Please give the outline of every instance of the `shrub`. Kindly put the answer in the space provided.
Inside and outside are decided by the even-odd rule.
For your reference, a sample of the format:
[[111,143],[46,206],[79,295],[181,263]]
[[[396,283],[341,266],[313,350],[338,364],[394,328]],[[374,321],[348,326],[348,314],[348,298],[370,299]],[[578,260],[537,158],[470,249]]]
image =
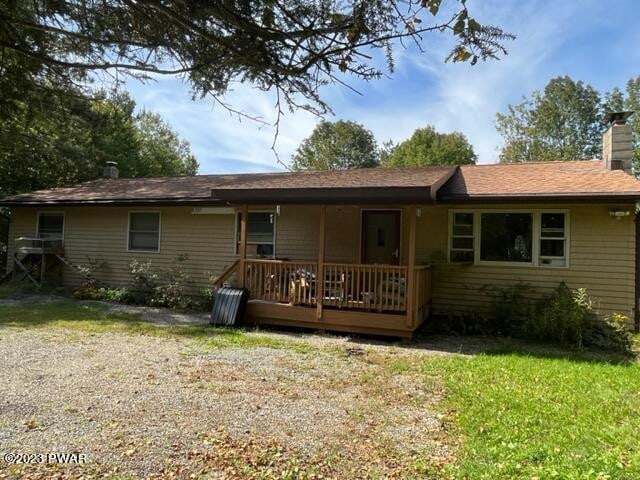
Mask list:
[[195,295],[189,297],[189,303],[188,308],[192,310],[199,311],[210,311],[212,310],[215,292],[212,288],[205,288],[200,290],[199,294]]
[[83,264],[76,265],[76,268],[83,277],[81,287],[93,288],[97,288],[99,283],[95,275],[96,271],[103,269],[107,264],[106,262],[95,258],[87,257],[87,262]]
[[565,283],[561,283],[551,295],[542,299],[538,303],[536,314],[526,322],[523,334],[529,338],[552,341],[581,348],[583,344],[582,334],[587,325],[595,319],[591,301],[584,289],[573,291],[567,287]]
[[154,306],[180,308],[188,308],[190,301],[188,291],[190,281],[190,277],[183,268],[183,264],[189,257],[185,254],[177,257],[173,266],[160,271],[154,278],[155,284],[153,288],[153,293],[149,301],[150,305]]
[[85,286],[81,286],[73,292],[74,297],[81,300],[103,300],[121,303],[127,303],[129,292],[126,288],[113,288]]
[[554,342],[578,348],[592,347],[626,352],[630,352],[632,347],[632,336],[627,330],[628,318],[621,314],[614,314],[602,320],[598,320],[593,302],[584,288],[572,290],[562,283],[550,294],[535,302],[531,298],[533,290],[528,284],[521,283],[506,287],[487,286],[481,289],[491,297],[491,306],[487,317],[471,314],[452,316],[432,321],[429,330],[438,332],[468,334],[502,334],[521,338]]
[[529,298],[533,291],[532,287],[528,284],[524,283],[519,283],[505,287],[485,286],[481,289],[488,294],[491,298],[489,314],[489,318],[485,325],[492,331],[484,333],[494,333],[518,336],[522,333],[523,326],[535,313],[535,307],[534,302]]
[[609,350],[613,350],[627,353],[632,351],[633,342],[633,338],[628,328],[628,323],[629,319],[625,314],[615,313],[605,318],[604,321],[596,321],[587,326],[583,334],[583,341],[585,346],[594,347]]
[[158,273],[153,271],[151,267],[151,261],[139,261],[135,258],[129,265],[130,272],[132,276],[132,282],[129,291],[128,299],[131,303],[145,305],[150,304],[159,281],[159,277]]

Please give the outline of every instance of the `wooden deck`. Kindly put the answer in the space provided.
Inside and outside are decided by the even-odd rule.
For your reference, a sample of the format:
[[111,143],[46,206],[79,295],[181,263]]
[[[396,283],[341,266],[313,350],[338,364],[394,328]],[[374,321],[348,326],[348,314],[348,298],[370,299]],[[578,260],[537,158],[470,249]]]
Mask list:
[[431,308],[431,267],[427,265],[416,266],[416,207],[410,207],[406,215],[408,222],[408,248],[406,265],[331,263],[325,261],[326,241],[326,205],[319,205],[319,234],[317,260],[304,261],[268,260],[247,258],[248,205],[243,205],[240,226],[239,259],[237,270],[236,284],[249,290],[250,299],[246,315],[249,322],[383,335],[403,337],[410,337],[428,316]]
[[410,337],[430,313],[431,268],[427,265],[415,267],[413,277],[415,292],[412,308],[408,308],[409,277],[407,266],[324,263],[322,268],[324,280],[320,282],[318,262],[306,261],[251,260],[246,259],[244,281],[250,295],[250,300],[247,312],[247,320],[252,323],[280,325],[405,337]]

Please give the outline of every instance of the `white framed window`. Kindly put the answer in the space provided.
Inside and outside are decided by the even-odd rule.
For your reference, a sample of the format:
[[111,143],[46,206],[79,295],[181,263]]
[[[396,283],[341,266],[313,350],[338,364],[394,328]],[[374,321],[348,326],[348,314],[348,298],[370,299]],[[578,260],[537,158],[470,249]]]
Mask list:
[[474,259],[475,243],[474,212],[452,211],[450,218],[450,235],[449,258],[450,262],[455,263],[473,263]]
[[543,209],[513,209],[509,210],[492,209],[450,210],[449,241],[449,263],[471,263],[485,265],[567,267],[569,263],[569,212],[565,210]]
[[567,242],[568,224],[567,220],[568,216],[565,212],[543,212],[540,214],[539,259],[539,264],[547,266],[557,266],[564,267],[567,263]]
[[160,251],[161,214],[157,211],[129,211],[128,223],[127,250],[132,251],[149,252],[156,253]]
[[63,240],[64,236],[64,225],[65,219],[64,212],[38,212],[37,223],[37,238],[55,240]]
[[[254,257],[262,257],[273,258],[275,255],[276,221],[276,213],[271,211],[253,211],[248,213],[247,232],[247,256]],[[241,226],[242,212],[237,212],[236,217],[235,251],[237,255],[240,251],[241,233]]]

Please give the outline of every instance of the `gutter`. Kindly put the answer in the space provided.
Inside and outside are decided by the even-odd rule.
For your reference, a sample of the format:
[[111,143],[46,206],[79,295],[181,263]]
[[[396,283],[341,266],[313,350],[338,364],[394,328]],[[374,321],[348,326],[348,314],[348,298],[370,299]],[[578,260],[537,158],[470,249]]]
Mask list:
[[145,200],[141,199],[125,199],[103,200],[52,200],[48,201],[38,200],[10,200],[4,201],[0,200],[0,207],[19,207],[76,206],[116,206],[125,205],[129,206],[144,205],[170,206],[191,205],[210,205],[215,206],[223,203],[218,199],[207,197],[201,198],[187,198],[183,199],[167,198],[149,199]]
[[470,204],[493,203],[501,203],[524,202],[531,203],[554,202],[591,203],[601,203],[606,201],[617,202],[627,202],[640,200],[640,192],[616,193],[606,193],[581,193],[559,194],[540,194],[532,193],[500,195],[444,195],[439,198],[438,202],[444,204]]

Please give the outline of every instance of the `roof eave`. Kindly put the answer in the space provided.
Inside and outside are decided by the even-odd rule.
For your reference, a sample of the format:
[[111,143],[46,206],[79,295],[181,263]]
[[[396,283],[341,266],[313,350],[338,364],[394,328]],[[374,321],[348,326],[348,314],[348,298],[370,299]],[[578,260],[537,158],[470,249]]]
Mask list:
[[495,203],[518,202],[536,203],[551,202],[595,203],[610,202],[623,202],[636,201],[640,200],[640,192],[608,192],[588,193],[585,192],[581,193],[563,193],[559,194],[543,193],[501,194],[464,195],[452,194],[443,194],[438,196],[438,202],[449,204],[463,203],[467,204],[472,203]]
[[126,206],[149,205],[155,205],[159,206],[166,205],[218,205],[222,202],[218,199],[207,197],[201,197],[197,198],[167,198],[145,199],[116,199],[76,200],[47,200],[29,199],[21,200],[17,199],[9,200],[0,200],[0,206],[9,207],[29,207],[68,206]]
[[424,204],[433,203],[430,187],[426,186],[418,187],[355,187],[333,188],[298,188],[258,189],[212,189],[212,195],[216,198],[231,203],[264,204],[352,204],[381,204],[385,203],[404,204],[419,203]]

